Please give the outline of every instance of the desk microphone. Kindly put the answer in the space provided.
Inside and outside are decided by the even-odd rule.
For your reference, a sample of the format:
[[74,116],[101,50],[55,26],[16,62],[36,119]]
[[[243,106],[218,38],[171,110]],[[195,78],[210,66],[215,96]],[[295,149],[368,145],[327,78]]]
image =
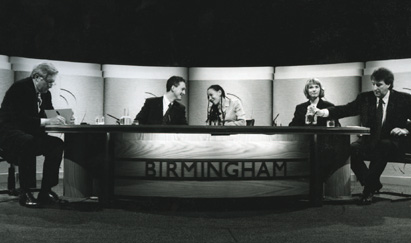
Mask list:
[[276,121],[279,115],[279,113],[278,113],[273,120],[273,124],[271,125],[276,126],[277,126],[277,122]]
[[117,124],[120,124],[120,119],[114,116],[107,113],[107,115],[115,119]]
[[114,116],[107,113],[107,115],[113,118],[117,121],[121,120],[120,119]]
[[80,123],[80,125],[87,125],[86,121],[85,123],[84,121],[86,114],[86,112],[85,112],[82,119]]

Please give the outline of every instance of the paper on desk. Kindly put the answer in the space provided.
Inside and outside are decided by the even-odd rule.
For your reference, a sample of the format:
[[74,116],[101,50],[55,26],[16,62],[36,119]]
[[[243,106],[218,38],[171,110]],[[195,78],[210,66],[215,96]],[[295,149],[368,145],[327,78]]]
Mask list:
[[52,118],[57,116],[58,115],[59,115],[65,118],[66,122],[66,123],[70,123],[70,121],[74,113],[73,113],[72,109],[68,108],[69,109],[61,109],[49,110],[45,110],[45,111],[47,118]]

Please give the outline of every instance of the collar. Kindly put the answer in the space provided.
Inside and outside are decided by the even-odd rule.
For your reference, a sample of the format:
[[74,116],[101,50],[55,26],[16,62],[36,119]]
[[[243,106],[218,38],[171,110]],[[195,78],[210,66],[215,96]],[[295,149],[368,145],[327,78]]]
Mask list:
[[224,111],[230,104],[230,99],[226,98],[223,98],[222,101],[222,107]]
[[389,89],[387,93],[382,99],[385,105],[386,104],[387,105],[389,100],[390,92],[390,91]]
[[38,94],[42,95],[41,94],[38,89],[35,81],[34,80],[33,78],[32,81],[35,89],[36,95],[40,95]]
[[163,98],[163,103],[167,106],[171,103],[172,105],[172,102],[168,99],[166,95],[164,95]]

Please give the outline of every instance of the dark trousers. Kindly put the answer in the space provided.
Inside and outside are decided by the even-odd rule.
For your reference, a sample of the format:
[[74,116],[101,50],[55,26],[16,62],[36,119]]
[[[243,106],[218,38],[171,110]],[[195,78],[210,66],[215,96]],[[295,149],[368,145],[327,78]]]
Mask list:
[[[380,177],[384,170],[386,166],[388,161],[393,159],[400,153],[399,149],[399,145],[397,141],[389,139],[381,139],[377,141],[375,145],[373,145],[365,139],[359,139],[359,140],[351,144],[351,168],[361,183],[364,187],[370,190],[376,190],[380,184]],[[364,162],[365,159],[371,161],[368,168]]]
[[59,138],[50,136],[44,133],[37,135],[28,134],[18,130],[9,131],[7,138],[7,146],[5,146],[9,151],[8,153],[14,158],[13,160],[19,165],[19,174],[20,186],[22,190],[28,190],[31,188],[36,187],[36,156],[40,155],[44,155],[45,158],[43,166],[43,175],[41,189],[44,190],[48,190],[57,185],[58,183],[59,170],[64,149],[64,142]]

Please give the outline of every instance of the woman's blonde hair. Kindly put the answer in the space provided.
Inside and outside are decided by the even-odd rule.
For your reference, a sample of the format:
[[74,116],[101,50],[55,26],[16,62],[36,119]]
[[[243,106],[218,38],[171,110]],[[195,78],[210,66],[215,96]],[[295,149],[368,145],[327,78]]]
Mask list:
[[304,90],[304,94],[309,100],[310,96],[308,90],[310,85],[314,84],[319,86],[320,87],[320,91],[319,98],[323,98],[325,93],[324,89],[323,88],[320,80],[316,78],[312,78],[308,80],[307,79],[303,92]]

